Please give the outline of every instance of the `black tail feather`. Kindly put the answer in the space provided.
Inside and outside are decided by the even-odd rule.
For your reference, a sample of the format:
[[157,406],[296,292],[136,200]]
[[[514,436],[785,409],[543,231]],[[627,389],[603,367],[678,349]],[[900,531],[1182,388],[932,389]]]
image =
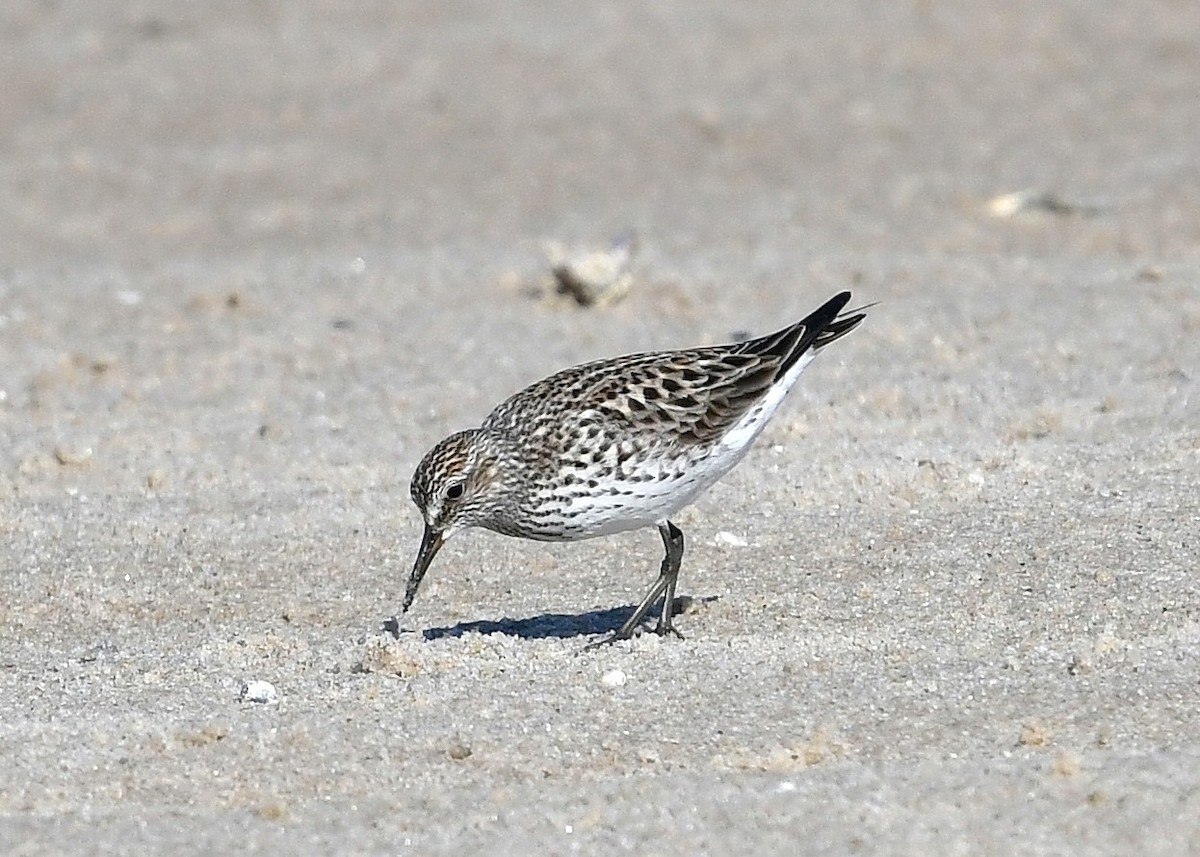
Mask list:
[[805,318],[790,326],[774,333],[742,343],[739,349],[741,353],[777,356],[781,362],[775,377],[782,377],[810,349],[816,350],[825,347],[849,332],[865,318],[864,310],[871,305],[850,310],[846,313],[840,314],[851,297],[851,292],[845,291],[835,296]]

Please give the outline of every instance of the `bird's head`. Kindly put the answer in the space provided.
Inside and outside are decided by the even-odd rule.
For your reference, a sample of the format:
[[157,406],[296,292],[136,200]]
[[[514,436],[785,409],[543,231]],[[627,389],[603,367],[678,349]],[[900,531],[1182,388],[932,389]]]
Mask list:
[[418,466],[411,481],[410,491],[413,501],[421,511],[425,524],[424,533],[403,601],[402,613],[409,609],[422,579],[434,557],[446,540],[458,530],[485,524],[494,508],[495,493],[498,487],[496,458],[488,454],[486,439],[480,429],[473,429],[451,435],[434,446],[424,457]]

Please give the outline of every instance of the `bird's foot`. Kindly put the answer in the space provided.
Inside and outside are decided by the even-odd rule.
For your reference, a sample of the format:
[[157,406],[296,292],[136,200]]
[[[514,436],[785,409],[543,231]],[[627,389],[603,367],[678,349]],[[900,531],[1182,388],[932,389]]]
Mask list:
[[594,650],[611,644],[618,641],[623,640],[630,639],[633,634],[627,634],[623,635],[618,631],[604,636],[587,644],[579,650],[578,654]]
[[660,623],[654,628],[654,633],[661,637],[672,636],[679,640],[686,640],[685,636],[672,625],[664,625]]
[[[579,655],[620,641],[627,640],[640,635],[633,632],[624,633],[616,631],[587,644],[578,651]],[[654,630],[655,634],[661,637],[670,636],[680,640],[687,639],[679,631],[672,626],[656,626]]]

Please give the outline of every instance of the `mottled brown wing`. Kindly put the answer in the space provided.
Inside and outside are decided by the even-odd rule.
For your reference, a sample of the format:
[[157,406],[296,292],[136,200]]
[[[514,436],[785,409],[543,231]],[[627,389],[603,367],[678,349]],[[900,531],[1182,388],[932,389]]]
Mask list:
[[645,353],[584,364],[553,375],[526,388],[498,406],[483,424],[485,429],[519,430],[524,434],[561,425],[565,411],[586,417],[587,421],[620,429],[634,427],[643,438],[656,434],[671,445],[701,443],[715,439],[732,426],[773,383],[780,361],[777,357],[736,353],[730,346],[683,351]]
[[686,445],[710,442],[720,437],[742,417],[773,383],[779,364],[778,358],[736,353],[727,348],[712,348],[660,354],[627,366],[619,375],[608,374],[598,379],[586,398],[591,407],[614,420],[636,425],[641,432],[649,430],[671,442]]
[[483,428],[520,432],[527,435],[547,432],[564,433],[563,414],[586,415],[587,421],[617,428],[635,427],[642,439],[657,434],[663,443],[685,445],[711,442],[726,433],[807,350],[829,344],[856,326],[863,316],[837,317],[851,295],[845,291],[799,322],[767,336],[732,345],[678,351],[645,353],[587,363],[559,372],[524,389],[497,407],[484,423]]

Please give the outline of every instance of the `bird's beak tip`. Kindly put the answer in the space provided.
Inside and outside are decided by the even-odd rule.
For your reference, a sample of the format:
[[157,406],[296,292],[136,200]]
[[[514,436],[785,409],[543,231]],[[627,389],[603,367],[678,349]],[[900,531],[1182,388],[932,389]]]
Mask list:
[[407,613],[412,604],[420,584],[429,566],[445,540],[445,533],[426,524],[416,559],[406,589],[402,605],[401,613]]

